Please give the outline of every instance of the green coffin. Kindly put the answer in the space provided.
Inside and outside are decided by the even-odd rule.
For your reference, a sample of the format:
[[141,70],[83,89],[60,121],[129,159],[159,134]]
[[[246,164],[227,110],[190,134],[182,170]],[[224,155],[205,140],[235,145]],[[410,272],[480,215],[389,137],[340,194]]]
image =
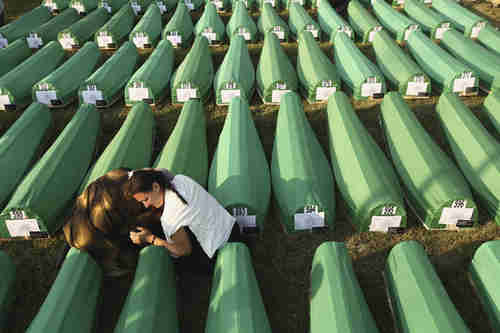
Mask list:
[[475,72],[470,68],[445,51],[430,39],[420,32],[414,32],[408,37],[407,46],[413,56],[422,69],[442,88],[442,92],[452,92],[461,94],[466,93],[472,93],[478,90],[479,81]]
[[135,23],[135,15],[131,5],[125,5],[117,12],[99,29],[98,29],[94,35],[94,39],[100,48],[118,48],[123,41],[127,39],[130,32],[133,28]]
[[321,29],[319,24],[313,20],[311,16],[307,12],[300,4],[296,3],[292,3],[289,7],[289,18],[288,23],[290,31],[294,38],[298,40],[301,32],[305,31],[309,31],[317,41],[321,39]]
[[310,7],[310,1],[308,0],[279,0],[280,6],[281,8],[290,9],[290,6],[295,3],[305,8],[306,7]]
[[383,75],[379,69],[367,58],[346,34],[336,34],[335,40],[333,45],[334,51],[334,58],[338,73],[344,82],[351,89],[354,99],[381,98],[386,91],[386,83]]
[[260,33],[263,37],[268,32],[274,32],[281,42],[285,42],[288,41],[289,34],[289,30],[288,26],[284,20],[279,16],[270,4],[267,3],[262,6],[260,17],[259,15],[257,26]]
[[498,134],[500,134],[500,111],[499,113],[500,107],[500,91],[498,91],[489,94],[485,99],[483,103],[483,108],[488,117],[495,128]]
[[170,332],[175,333],[179,332],[177,315],[175,270],[167,250],[164,248],[156,246],[148,246],[140,251],[138,264],[133,282],[113,333],[141,333]]
[[402,42],[406,41],[411,33],[415,31],[420,30],[420,26],[416,22],[409,18],[405,15],[399,12],[395,9],[389,4],[383,0],[372,0],[372,7],[375,14],[384,27],[390,31],[396,38],[397,42]]
[[472,12],[453,0],[432,0],[432,8],[450,20],[456,28],[457,27],[460,31],[463,31],[465,36],[472,38],[477,38],[481,30],[488,24],[488,20],[477,15]]
[[193,37],[194,28],[191,16],[188,9],[183,1],[179,1],[176,8],[174,14],[164,29],[162,33],[163,39],[168,39],[175,48],[179,46],[187,48],[190,44]]
[[100,8],[93,11],[89,14],[72,25],[68,28],[63,30],[59,33],[57,38],[59,42],[65,50],[70,50],[79,48],[87,41],[93,38],[95,32],[106,23],[109,17],[108,12],[104,8]]
[[129,3],[129,0],[99,0],[98,4],[98,8],[103,8],[111,15],[117,12],[123,6]]
[[405,227],[407,214],[404,203],[402,190],[400,186],[398,177],[392,165],[358,118],[349,100],[343,92],[336,92],[329,97],[327,109],[330,153],[332,165],[336,182],[347,206],[351,222],[359,232],[370,231],[380,231],[387,232],[391,228]]
[[222,20],[217,12],[216,6],[212,3],[207,3],[203,12],[203,14],[198,21],[194,28],[195,36],[203,35],[207,38],[210,44],[215,43],[220,43],[224,41],[225,37],[225,28],[224,24]]
[[280,4],[280,0],[256,0],[256,3],[259,9],[260,7],[261,11],[263,7],[266,3],[269,3],[273,8],[278,9],[278,8]]
[[8,315],[15,297],[14,293],[15,289],[14,285],[15,281],[16,273],[16,268],[14,264],[8,255],[0,250],[0,270],[2,273],[2,280],[0,284],[0,331],[2,331],[6,325],[8,320]]
[[79,87],[88,77],[94,70],[99,60],[101,55],[97,45],[93,42],[88,42],[80,50],[62,65],[50,74],[34,85],[32,89],[32,99],[41,103],[49,105],[64,105],[70,102],[77,97]]
[[391,92],[386,95],[381,105],[382,125],[384,129],[387,144],[394,166],[406,188],[406,194],[410,205],[414,210],[427,229],[455,229],[459,220],[471,220],[475,222],[478,216],[477,208],[468,185],[461,172],[448,156],[444,153],[420,124],[418,120],[399,94],[395,92]]
[[[257,7],[257,0],[230,0],[232,9],[233,8],[235,8],[237,2],[242,1],[247,9],[250,11],[251,11]],[[280,1],[278,0],[273,0],[276,1]]]
[[92,105],[82,105],[55,141],[24,178],[13,194],[0,216],[0,238],[25,236],[29,231],[38,231],[47,233],[52,236],[62,226],[63,222],[61,215],[67,207],[71,204],[75,194],[95,154],[95,145],[100,126],[100,115]]
[[500,184],[498,180],[500,176],[500,143],[483,127],[479,121],[462,101],[458,97],[451,94],[442,94],[436,107],[437,113],[456,161],[471,186],[485,205],[489,213],[500,226]]
[[188,176],[204,187],[207,187],[208,169],[208,150],[207,145],[206,122],[203,106],[199,100],[191,99],[184,104],[180,115],[177,120],[175,127],[153,165],[156,168],[165,168],[174,174],[182,174]]
[[215,6],[217,11],[224,11],[228,10],[228,12],[231,8],[232,7],[231,0],[205,0],[205,6],[206,8],[207,4],[211,3]]
[[133,75],[126,85],[124,90],[125,102],[128,106],[141,101],[151,104],[158,104],[162,98],[166,95],[175,59],[174,50],[171,44],[168,40],[161,40],[154,51],[145,62]]
[[85,15],[97,8],[99,0],[71,0],[69,6],[70,7],[76,9],[80,15]]
[[487,25],[485,28],[481,29],[477,39],[485,46],[489,49],[497,53],[498,54],[500,54],[500,33],[499,31],[494,29],[491,25]]
[[263,230],[270,200],[271,184],[269,169],[263,147],[254,124],[248,103],[244,98],[234,97],[231,101],[222,131],[220,134],[217,146],[212,162],[209,176],[208,191],[234,216],[243,231],[249,231],[256,228]]
[[205,333],[237,332],[242,333],[271,333],[271,329],[261,295],[259,287],[252,264],[251,257],[247,247],[242,243],[227,243],[223,248],[219,250],[212,282],[212,287],[206,322]]
[[139,61],[139,55],[135,46],[132,42],[127,41],[100,67],[89,77],[83,83],[79,89],[79,94],[80,102],[94,104],[98,106],[104,106],[112,104],[121,94],[125,85],[129,81],[133,74]]
[[500,81],[495,79],[500,77],[500,55],[485,48],[478,43],[454,30],[449,30],[444,33],[440,43],[444,48],[458,59],[475,71],[483,82],[485,87],[489,90],[496,90],[500,89]]
[[325,242],[316,249],[312,262],[311,274],[310,319],[310,333],[328,332],[335,333],[375,333],[379,332],[356,277],[348,251],[343,242]]
[[8,46],[4,48],[0,48],[0,78],[25,60],[33,54],[27,43],[25,39],[20,38]]
[[242,1],[237,1],[233,6],[233,12],[229,21],[226,28],[226,34],[230,40],[236,35],[240,35],[244,37],[247,42],[255,42],[257,35],[257,27],[255,23],[249,14],[247,9],[245,5]]
[[183,2],[190,11],[199,9],[200,8],[201,8],[204,3],[204,0],[181,0],[177,3]]
[[48,294],[37,315],[27,329],[26,333],[43,333],[47,332],[56,333],[90,333],[94,331],[100,290],[101,288],[102,274],[101,269],[93,259],[87,252],[72,248],[68,253],[58,274]]
[[301,100],[296,93],[292,92],[284,95],[281,99],[280,108],[278,115],[271,167],[273,191],[279,207],[281,222],[284,226],[286,232],[291,232],[299,230],[310,230],[317,227],[328,227],[333,228],[335,216],[335,191],[333,175],[326,156],[303,111]]
[[451,23],[449,19],[448,19],[438,12],[431,9],[425,5],[422,1],[418,0],[405,0],[404,6],[404,10],[407,15],[412,19],[419,23],[422,30],[429,34],[430,38],[434,40],[440,40],[444,31],[451,28]]
[[398,92],[404,96],[412,96],[414,97],[429,96],[431,92],[431,83],[429,78],[415,61],[410,57],[408,53],[404,52],[384,30],[375,35],[372,44],[378,66],[386,78],[396,87]]
[[296,72],[286,54],[280,44],[277,36],[271,32],[266,32],[264,43],[260,56],[256,72],[257,91],[265,103],[272,103],[279,104],[281,96],[290,91],[298,91],[298,80]]
[[318,10],[318,15],[317,13],[318,20],[321,30],[323,30],[328,37],[329,42],[333,42],[337,32],[343,32],[347,34],[351,39],[354,39],[354,34],[351,27],[349,25],[332,7],[328,1],[321,1]]
[[60,12],[65,9],[69,7],[70,1],[71,0],[42,0],[41,6],[46,6],[49,10],[55,14]]
[[0,209],[3,209],[4,205],[11,194],[29,169],[36,156],[36,154],[48,128],[51,124],[52,119],[52,115],[50,111],[44,104],[34,103],[29,106],[10,128],[0,138],[0,169],[4,171],[0,181]]
[[140,20],[135,26],[132,30],[129,35],[129,40],[135,44],[138,49],[148,49],[153,48],[161,37],[162,27],[162,15],[160,10],[156,3],[152,3],[148,8],[143,16]]
[[139,102],[133,106],[119,130],[105,149],[97,161],[90,169],[83,181],[78,191],[78,194],[82,193],[89,184],[109,171],[123,167],[129,168],[134,170],[150,166],[152,152],[153,134],[155,124],[153,114],[151,108],[145,103]]
[[406,241],[398,244],[390,251],[384,272],[384,276],[391,306],[398,332],[405,333],[421,332],[432,333],[452,332],[457,333],[466,333],[470,332],[454,306],[427,256],[423,247],[417,241]]
[[172,103],[183,103],[192,98],[197,98],[206,101],[210,95],[212,85],[214,76],[214,68],[208,41],[204,36],[197,36],[191,49],[172,76],[171,83],[171,97]]
[[214,86],[216,98],[216,103],[220,105],[226,105],[230,103],[231,99],[235,96],[240,96],[244,97],[249,101],[252,97],[254,92],[255,76],[255,72],[249,52],[243,36],[234,36],[222,63],[215,75],[214,82]]
[[32,30],[27,37],[27,41],[30,48],[37,49],[41,47],[51,41],[57,40],[58,33],[65,29],[69,27],[80,19],[80,16],[76,10],[72,8],[67,8],[61,13],[56,16],[44,24],[37,27]]
[[33,85],[55,70],[64,60],[65,53],[58,42],[52,41],[35,54],[28,58],[20,64],[0,78],[0,110],[15,110],[20,108],[24,105],[31,103],[31,93]]
[[15,20],[1,27],[0,28],[0,49],[5,47],[19,38],[24,37],[28,35],[30,31],[37,28],[41,25],[48,21],[52,18],[50,11],[47,7],[43,6],[39,6],[24,14]]
[[129,0],[129,3],[133,10],[135,15],[140,16],[138,15],[143,15],[147,9],[154,1],[152,0]]
[[302,93],[309,103],[313,103],[326,101],[329,95],[339,89],[341,85],[340,78],[337,73],[335,66],[322,51],[312,35],[309,31],[302,31],[299,35],[298,45],[297,68],[297,73]]
[[347,8],[347,12],[349,24],[353,28],[361,43],[372,43],[374,36],[377,32],[382,30],[382,26],[366,9],[358,0],[350,0]]
[[494,240],[483,243],[476,251],[469,269],[471,280],[482,303],[484,309],[488,316],[492,330],[496,332],[500,331],[500,290],[498,287],[498,276],[500,276],[500,240]]

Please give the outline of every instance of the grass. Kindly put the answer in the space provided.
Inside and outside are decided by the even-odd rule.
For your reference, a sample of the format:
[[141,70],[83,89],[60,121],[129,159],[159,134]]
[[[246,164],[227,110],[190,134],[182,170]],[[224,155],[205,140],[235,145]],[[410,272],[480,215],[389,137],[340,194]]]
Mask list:
[[[292,234],[284,234],[279,219],[276,204],[273,198],[266,224],[266,232],[259,238],[250,238],[247,243],[252,255],[252,261],[273,332],[303,333],[309,330],[310,269],[314,250],[325,241],[345,242],[352,260],[355,272],[380,332],[395,332],[381,275],[390,249],[400,241],[417,240],[424,246],[452,301],[472,332],[490,332],[485,314],[467,279],[467,271],[475,250],[484,242],[500,238],[499,228],[486,216],[480,216],[481,224],[477,229],[464,232],[426,231],[411,212],[408,218],[409,229],[402,235],[371,233],[357,233],[349,222],[344,202],[337,191],[336,196],[338,210],[334,231]],[[6,333],[24,332],[38,311],[57,274],[56,262],[64,244],[60,234],[55,239],[41,240],[0,242],[0,250],[6,251],[14,260],[18,271],[15,287],[16,298],[10,314]],[[183,332],[203,332],[210,293],[210,279],[181,282],[178,287],[179,322]],[[103,285],[98,324],[98,332],[112,332],[130,285],[131,277],[120,279],[106,280]],[[279,106],[264,106],[255,95],[250,102],[254,118],[268,161],[270,161]],[[434,112],[437,96],[425,101],[410,101],[409,104],[426,130],[446,152],[450,152]],[[102,113],[102,134],[98,141],[98,152],[102,151],[120,127],[128,112],[121,103]],[[168,105],[156,111],[157,138],[153,160],[162,148],[174,126],[181,108]],[[206,106],[209,157],[213,156],[228,107],[215,107],[213,96]],[[365,101],[353,103],[360,118],[380,146],[384,148],[381,129],[378,122],[379,102]],[[328,153],[328,137],[324,105],[310,105],[304,102],[304,110],[325,152]],[[77,107],[75,103],[64,109],[54,111],[53,128],[43,144],[41,153],[47,149],[71,118]],[[40,1],[18,1],[8,0],[6,4],[8,21],[37,5]],[[491,133],[496,133],[480,108],[485,95],[463,99]],[[4,133],[22,112],[0,113],[0,135]],[[472,6],[498,24],[499,9],[492,10],[483,1]],[[227,46],[212,49],[215,68],[221,63]],[[296,43],[287,43],[284,47],[292,62],[296,62]],[[262,43],[249,45],[252,58],[256,66]],[[179,63],[186,52],[178,49],[176,62]],[[362,48],[363,52],[373,59],[370,48]],[[327,42],[320,45],[326,52],[331,47]]]

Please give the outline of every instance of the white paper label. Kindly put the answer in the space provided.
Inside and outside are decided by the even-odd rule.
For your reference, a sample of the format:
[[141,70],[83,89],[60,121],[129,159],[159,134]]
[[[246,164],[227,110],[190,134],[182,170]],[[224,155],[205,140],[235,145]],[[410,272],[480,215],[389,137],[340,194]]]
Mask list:
[[72,49],[73,45],[75,45],[75,42],[73,38],[71,38],[70,34],[66,33],[65,34],[64,33],[59,41],[63,48],[64,49]]
[[188,2],[188,0],[186,0],[185,2],[186,8],[187,6],[189,10],[194,10],[194,4],[192,2]]
[[330,95],[336,91],[336,87],[318,87],[316,90],[316,100],[323,101],[323,100],[327,100]]
[[80,14],[85,12],[85,9],[82,3],[80,2],[74,2],[71,7],[78,11],[79,15]]
[[108,44],[112,44],[113,42],[112,36],[106,35],[102,34],[104,35],[101,35],[97,36],[97,42],[99,47],[103,48],[107,48],[108,46]]
[[367,78],[367,83],[363,83],[361,87],[361,95],[364,97],[370,97],[374,95],[372,94],[378,94],[382,92],[382,83],[376,83],[376,78]]
[[182,36],[178,35],[169,35],[171,36],[167,36],[167,40],[169,40],[172,44],[175,47],[182,43]]
[[223,2],[221,1],[212,1],[212,2],[217,9],[219,10],[223,9]]
[[290,4],[296,3],[302,6],[304,5],[303,0],[289,0],[290,2]]
[[445,207],[442,211],[441,218],[440,216],[439,224],[448,224],[457,225],[455,224],[460,220],[471,220],[472,218],[474,208],[451,208]]
[[454,81],[453,88],[453,92],[465,92],[467,88],[474,87],[476,79],[475,78],[472,74],[472,72],[464,72],[459,79],[455,79]]
[[416,76],[418,77],[414,77],[414,81],[412,82],[408,82],[408,84],[406,94],[408,96],[418,96],[419,93],[426,93],[428,88],[428,83],[425,82],[425,80],[424,76]]
[[369,42],[372,42],[374,38],[376,33],[382,30],[382,27],[380,26],[376,26],[369,34]]
[[57,4],[53,2],[51,1],[53,0],[47,0],[44,2],[44,6],[48,7],[52,11],[58,10],[57,9]]
[[305,31],[307,31],[311,32],[314,38],[318,38],[318,30],[314,25],[310,24],[309,24],[305,26]]
[[112,13],[112,9],[110,5],[106,2],[102,2],[102,7],[106,10],[111,14]]
[[141,6],[136,2],[131,2],[130,6],[131,6],[135,14],[136,15],[141,12]]
[[244,37],[245,40],[247,41],[251,39],[251,36],[249,32],[244,28],[238,28],[237,34]]
[[41,38],[35,33],[30,33],[28,37],[27,36],[27,41],[29,48],[36,49],[40,48],[43,44],[43,42]]
[[404,40],[408,40],[409,35],[413,32],[419,30],[419,26],[417,25],[410,25],[405,31],[404,36]]
[[0,95],[0,110],[5,110],[5,106],[3,105],[9,105],[11,104],[10,99],[8,95]]
[[396,3],[400,5],[404,5],[404,0],[397,0]]
[[390,227],[399,227],[401,223],[402,217],[403,216],[372,216],[371,223],[369,227],[369,231],[376,231],[387,232]]
[[24,219],[22,220],[6,220],[5,223],[11,237],[22,237],[29,236],[30,231],[36,232],[40,231],[38,223],[36,219]]
[[[450,23],[446,23],[441,26],[441,27],[436,29],[435,38],[436,39],[442,39],[444,32],[445,32],[450,29],[449,24]],[[443,27],[445,24],[449,26],[447,27]]]
[[351,38],[352,36],[352,29],[348,26],[338,26],[337,28],[337,32],[342,32],[346,34]]
[[129,95],[130,100],[135,101],[141,101],[144,99],[148,99],[149,97],[149,92],[148,88],[134,87],[128,87]]
[[37,100],[40,103],[48,105],[51,105],[51,100],[57,100],[57,96],[56,91],[52,91],[37,91],[35,92]]
[[237,208],[233,208],[233,215],[236,219],[236,222],[240,225],[240,229],[243,233],[243,228],[254,228],[257,226],[256,221],[256,216],[254,215],[248,215],[248,208],[239,207]]
[[294,218],[295,230],[309,230],[313,228],[320,227],[325,227],[324,216],[324,212],[318,212],[318,206],[314,205],[304,207],[304,213],[298,213],[294,214]]
[[180,88],[176,89],[177,99],[178,102],[185,102],[192,98],[197,98],[197,89],[187,88]]
[[275,1],[273,0],[264,0],[264,4],[267,3],[271,4],[272,7],[275,7]]
[[0,36],[0,49],[3,48],[7,47],[8,45],[8,40],[6,38],[5,39],[1,33]]
[[87,87],[87,90],[82,91],[82,96],[84,103],[93,104],[95,105],[97,100],[103,100],[103,98],[102,91],[98,90],[96,90],[95,86],[91,87]]
[[210,43],[217,40],[217,37],[215,32],[202,32],[202,35],[206,37]]
[[160,10],[160,12],[162,15],[167,12],[167,8],[165,4],[163,2],[159,1],[155,2]]
[[424,4],[432,4],[432,0],[424,0]]
[[146,44],[150,44],[149,41],[149,37],[143,33],[138,33],[133,37],[133,41],[137,48],[144,48],[145,43]]
[[470,38],[477,38],[481,30],[486,26],[486,22],[478,22],[472,29]]
[[225,90],[221,90],[221,97],[222,103],[227,104],[231,103],[230,102],[233,97],[240,97],[241,95],[241,90],[239,89],[234,90],[232,89],[223,89]]
[[273,90],[272,93],[272,103],[280,103],[281,96],[291,91],[292,90]]

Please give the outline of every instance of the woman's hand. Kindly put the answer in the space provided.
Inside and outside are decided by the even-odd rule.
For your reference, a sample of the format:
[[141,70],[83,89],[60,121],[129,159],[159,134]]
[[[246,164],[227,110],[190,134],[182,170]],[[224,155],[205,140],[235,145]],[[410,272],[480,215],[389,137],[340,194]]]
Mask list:
[[138,227],[137,226],[136,231],[132,231],[128,234],[131,240],[134,244],[140,245],[144,243],[151,243],[151,239],[155,238],[154,237],[151,232],[147,229],[142,227]]

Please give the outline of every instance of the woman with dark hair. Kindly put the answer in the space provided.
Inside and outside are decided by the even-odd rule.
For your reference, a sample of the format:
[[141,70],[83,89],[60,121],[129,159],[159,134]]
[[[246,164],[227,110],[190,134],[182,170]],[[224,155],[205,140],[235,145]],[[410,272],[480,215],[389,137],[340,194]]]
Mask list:
[[141,226],[135,231],[130,232],[130,239],[136,244],[150,244],[166,248],[172,256],[178,273],[189,273],[197,275],[204,275],[211,274],[215,263],[216,251],[223,246],[226,242],[239,241],[239,227],[235,222],[235,218],[229,214],[223,206],[200,185],[190,178],[183,175],[174,176],[165,169],[144,169],[130,172],[127,190],[129,196],[149,209],[157,218],[157,223],[162,227],[165,238],[156,235],[147,228]]

